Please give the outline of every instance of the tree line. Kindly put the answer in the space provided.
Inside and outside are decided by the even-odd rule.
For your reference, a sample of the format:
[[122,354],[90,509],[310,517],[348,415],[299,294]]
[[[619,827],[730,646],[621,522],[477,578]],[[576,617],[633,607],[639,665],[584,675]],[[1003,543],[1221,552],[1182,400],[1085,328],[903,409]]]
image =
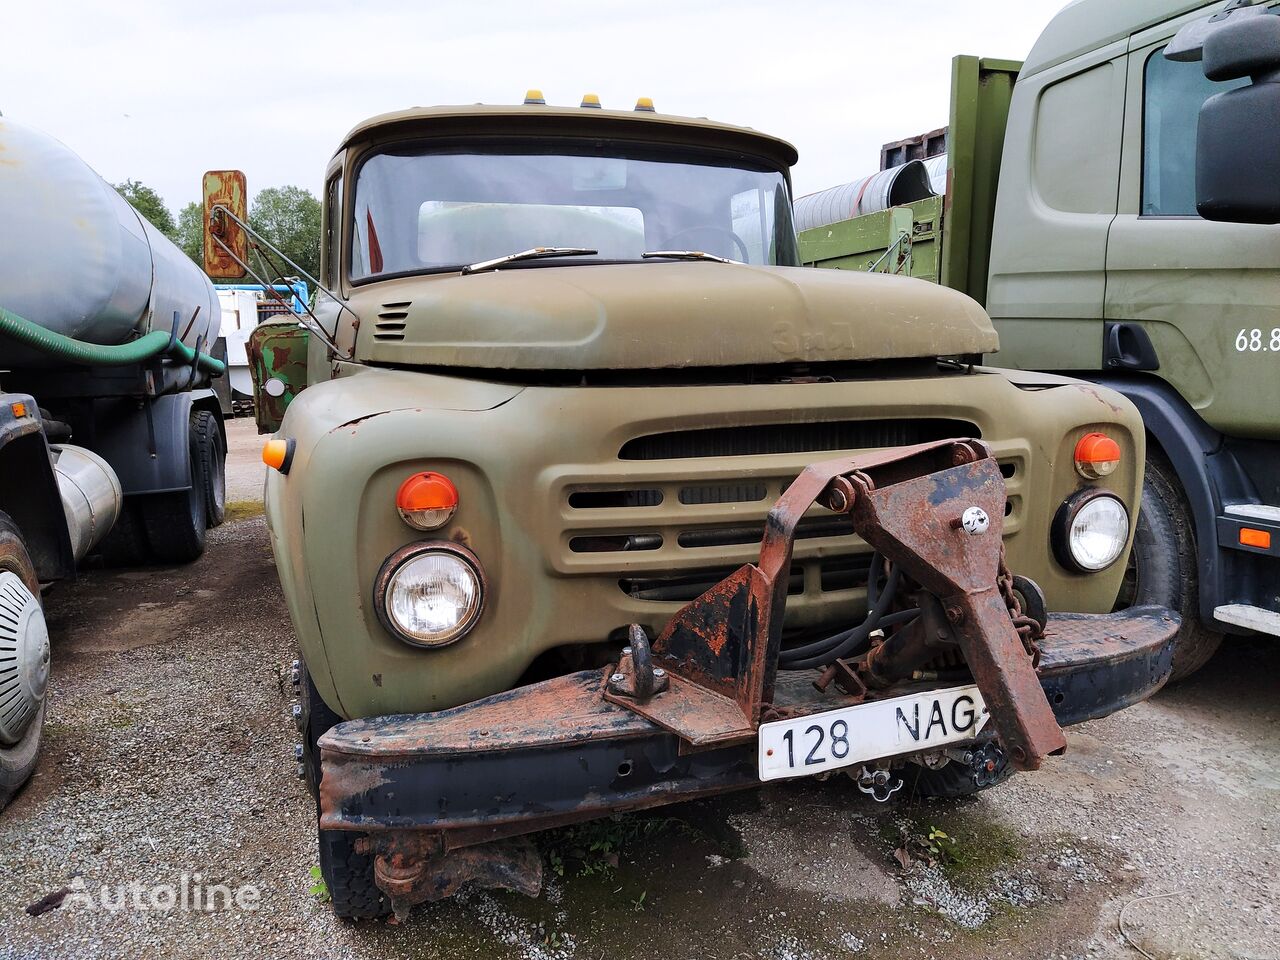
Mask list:
[[[320,259],[321,207],[319,202],[308,190],[295,186],[265,188],[258,192],[251,202],[248,217],[249,223],[282,252],[313,276],[319,276]],[[136,180],[127,180],[114,185],[115,189],[157,229],[172,241],[203,269],[203,204],[195,201],[186,204],[175,217],[155,190]],[[256,259],[251,263],[257,268]]]

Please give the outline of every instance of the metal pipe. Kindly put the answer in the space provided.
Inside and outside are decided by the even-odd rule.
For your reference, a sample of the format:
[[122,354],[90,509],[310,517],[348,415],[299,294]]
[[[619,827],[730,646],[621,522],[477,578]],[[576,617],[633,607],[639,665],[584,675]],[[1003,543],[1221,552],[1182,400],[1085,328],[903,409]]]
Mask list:
[[75,559],[78,563],[105,538],[118,519],[123,505],[122,488],[114,471],[104,459],[86,448],[70,445],[50,445],[53,464]]
[[794,202],[795,228],[799,232],[850,219],[855,217],[924,199],[936,195],[930,183],[930,174],[924,163],[916,159],[903,165],[887,169],[867,177],[801,197]]

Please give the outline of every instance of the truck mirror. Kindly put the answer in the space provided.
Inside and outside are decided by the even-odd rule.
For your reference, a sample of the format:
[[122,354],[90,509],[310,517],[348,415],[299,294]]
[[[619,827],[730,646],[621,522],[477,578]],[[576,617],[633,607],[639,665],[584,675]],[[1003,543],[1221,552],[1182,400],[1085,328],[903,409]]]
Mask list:
[[206,274],[213,279],[238,279],[245,276],[246,270],[240,263],[248,263],[248,238],[236,219],[247,222],[246,179],[242,170],[208,171],[203,176],[203,208],[204,218],[203,263]]
[[1208,80],[1223,81],[1250,77],[1251,83],[1208,98],[1201,108],[1198,127],[1196,172],[1197,212],[1207,220],[1264,224],[1280,224],[1280,15],[1262,15],[1227,24],[1207,36],[1203,44],[1203,69]]
[[1204,42],[1209,36],[1228,25],[1250,17],[1267,14],[1266,0],[1231,0],[1224,9],[1213,15],[1196,20],[1183,26],[1165,47],[1163,56],[1167,59],[1179,62],[1197,62],[1201,60]]

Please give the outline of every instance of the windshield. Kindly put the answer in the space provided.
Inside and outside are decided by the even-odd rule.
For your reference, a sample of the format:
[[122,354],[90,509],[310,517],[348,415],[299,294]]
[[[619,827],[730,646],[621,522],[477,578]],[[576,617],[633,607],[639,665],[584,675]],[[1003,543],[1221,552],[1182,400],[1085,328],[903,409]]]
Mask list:
[[563,142],[540,149],[527,143],[508,147],[443,149],[417,144],[389,148],[370,157],[360,167],[356,183],[351,278],[356,279],[458,267],[536,247],[566,246],[590,248],[599,252],[582,260],[640,260],[645,251],[696,250],[754,264],[797,265],[798,258],[785,177],[775,169],[708,154],[658,154],[596,141],[568,146]]

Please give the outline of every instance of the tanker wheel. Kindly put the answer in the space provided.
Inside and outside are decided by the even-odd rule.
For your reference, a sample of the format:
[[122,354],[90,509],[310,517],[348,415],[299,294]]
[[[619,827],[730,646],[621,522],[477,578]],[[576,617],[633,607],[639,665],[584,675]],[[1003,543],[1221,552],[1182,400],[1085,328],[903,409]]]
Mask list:
[[19,529],[7,515],[0,511],[0,660],[5,668],[0,673],[0,752],[0,809],[7,804],[33,773],[41,743],[50,665],[49,639],[40,599],[39,583]]
[[1180,613],[1182,623],[1176,638],[1170,682],[1183,679],[1202,667],[1222,643],[1223,634],[1205,628],[1199,617],[1198,557],[1196,536],[1190,508],[1171,464],[1160,452],[1149,449],[1143,487],[1142,501],[1135,527],[1134,543],[1126,572],[1118,607],[1147,604],[1166,606]]
[[153,557],[163,563],[187,563],[199,558],[205,550],[208,521],[207,491],[208,483],[203,466],[204,456],[197,427],[197,419],[203,411],[195,411],[189,422],[189,455],[190,489],[178,492],[146,495],[137,499]]
[[224,440],[216,417],[209,410],[194,411],[191,417],[191,429],[194,436],[194,449],[199,448],[199,466],[204,485],[207,526],[211,528],[219,526],[225,520],[226,494],[225,460],[226,456]]
[[[334,913],[344,919],[369,919],[388,915],[391,911],[390,903],[375,881],[373,856],[356,851],[355,844],[360,835],[349,831],[326,830],[317,828],[319,863]],[[325,704],[312,682],[304,664],[299,662],[298,692],[300,712],[298,720],[303,737],[303,775],[319,814],[320,755],[318,740],[324,733],[343,719]]]

